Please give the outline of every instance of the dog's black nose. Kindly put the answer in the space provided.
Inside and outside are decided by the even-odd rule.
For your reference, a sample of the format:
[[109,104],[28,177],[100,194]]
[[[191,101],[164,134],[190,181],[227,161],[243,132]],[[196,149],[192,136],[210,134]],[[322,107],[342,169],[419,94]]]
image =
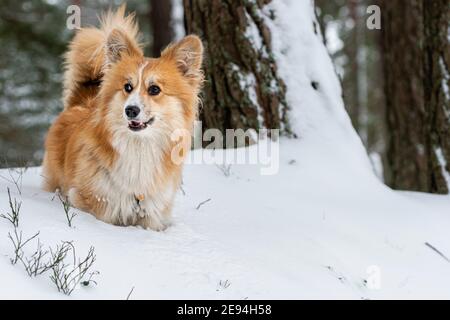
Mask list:
[[126,116],[130,119],[134,119],[135,118],[139,115],[140,111],[140,108],[136,106],[132,105],[133,106],[128,106],[125,108],[125,112]]

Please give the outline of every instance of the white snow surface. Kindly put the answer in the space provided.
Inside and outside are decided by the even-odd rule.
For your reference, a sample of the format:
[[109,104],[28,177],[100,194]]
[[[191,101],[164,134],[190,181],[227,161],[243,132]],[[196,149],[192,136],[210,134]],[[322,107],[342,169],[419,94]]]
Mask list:
[[[77,288],[70,298],[77,299],[125,299],[134,286],[131,299],[282,299],[339,299],[450,298],[450,263],[424,244],[430,244],[448,257],[450,253],[449,231],[450,227],[450,197],[394,192],[385,187],[368,171],[358,170],[352,162],[341,162],[345,155],[338,149],[330,150],[332,157],[320,155],[320,148],[305,140],[293,141],[281,140],[280,173],[272,176],[261,176],[257,165],[234,165],[228,178],[214,165],[187,165],[184,177],[184,195],[180,192],[176,200],[173,225],[163,232],[153,232],[134,227],[119,227],[106,224],[81,211],[75,218],[73,228],[68,227],[61,203],[51,195],[40,190],[40,168],[29,169],[24,176],[21,196],[13,184],[0,180],[0,213],[9,212],[6,187],[11,188],[12,196],[22,201],[19,228],[28,237],[40,230],[39,240],[46,246],[54,246],[64,240],[74,241],[79,256],[85,255],[91,245],[95,247],[97,258],[94,268],[100,272],[97,286]],[[56,291],[47,274],[30,279],[21,265],[10,265],[13,249],[6,233],[13,231],[10,222],[0,219],[0,299],[25,298],[62,299],[67,297]],[[380,271],[380,290],[367,288],[364,280],[370,280],[370,266],[377,266]],[[24,249],[27,255],[32,254],[36,246],[36,240]],[[0,174],[7,179],[10,174],[3,169]],[[198,203],[211,199],[197,210]],[[219,284],[227,281],[231,284],[226,288]]]
[[[93,268],[101,273],[95,278],[97,285],[77,288],[69,299],[125,299],[134,287],[130,299],[405,299],[450,299],[450,263],[445,257],[450,258],[450,197],[391,191],[376,178],[367,155],[344,110],[339,83],[334,73],[334,69],[320,38],[313,33],[311,1],[305,0],[276,0],[270,5],[278,18],[274,21],[266,19],[273,33],[273,43],[280,72],[288,87],[288,100],[291,107],[292,126],[300,138],[280,140],[280,169],[276,175],[262,176],[258,165],[233,165],[228,177],[214,165],[190,164],[185,166],[183,191],[178,194],[174,210],[173,225],[163,232],[153,232],[134,227],[119,227],[106,224],[83,212],[75,216],[73,228],[68,227],[61,203],[54,196],[41,190],[40,168],[29,168],[24,175],[20,194],[14,184],[7,181],[14,172],[0,171],[0,214],[9,211],[6,187],[11,188],[12,196],[22,202],[19,228],[26,237],[40,231],[39,239],[46,246],[54,246],[64,240],[73,241],[79,256],[86,254],[90,246],[94,246],[98,258]],[[26,298],[57,299],[69,298],[57,291],[47,274],[30,279],[21,265],[10,265],[13,249],[7,235],[13,229],[9,222],[0,218],[0,299]],[[24,249],[27,254],[32,254],[36,246],[36,240]],[[209,154],[212,150],[194,150],[196,154]],[[319,83],[319,90],[312,89],[311,80]],[[250,152],[257,153],[257,146],[251,146]],[[211,198],[197,210],[197,205]]]

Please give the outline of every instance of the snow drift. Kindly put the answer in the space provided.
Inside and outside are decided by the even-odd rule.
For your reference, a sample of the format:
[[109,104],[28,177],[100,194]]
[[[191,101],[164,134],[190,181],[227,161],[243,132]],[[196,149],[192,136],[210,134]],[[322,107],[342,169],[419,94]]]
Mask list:
[[[101,273],[95,278],[97,284],[77,288],[71,297],[125,299],[131,291],[130,299],[189,299],[193,298],[218,299],[311,299],[450,298],[450,238],[450,197],[394,192],[380,183],[373,173],[366,153],[344,110],[340,87],[331,62],[318,34],[314,31],[314,15],[311,1],[278,0],[269,5],[278,18],[274,21],[268,19],[281,75],[286,80],[293,127],[299,137],[293,140],[283,139],[280,143],[280,169],[277,175],[262,176],[258,165],[231,166],[228,170],[212,165],[189,164],[185,169],[183,189],[178,195],[174,213],[174,225],[164,232],[158,233],[132,227],[126,228],[107,225],[81,212],[73,219],[73,227],[69,227],[61,203],[53,195],[40,191],[40,168],[27,169],[21,181],[19,171],[0,171],[0,213],[9,212],[6,188],[10,188],[13,197],[22,202],[19,228],[26,237],[40,231],[39,240],[46,246],[54,246],[63,240],[72,241],[80,255],[86,254],[90,246],[94,246],[98,258],[93,268]],[[46,275],[30,279],[20,265],[12,266],[9,260],[14,253],[7,235],[13,229],[8,221],[0,218],[0,298],[63,298]],[[31,255],[36,247],[36,240],[23,250]],[[208,150],[195,150],[194,153],[209,154]],[[249,152],[257,152],[257,146],[252,146]]]

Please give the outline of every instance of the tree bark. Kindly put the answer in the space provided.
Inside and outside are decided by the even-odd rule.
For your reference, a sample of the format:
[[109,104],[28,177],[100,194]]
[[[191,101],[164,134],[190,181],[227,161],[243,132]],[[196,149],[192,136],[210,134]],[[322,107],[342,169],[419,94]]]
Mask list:
[[[440,62],[445,52],[444,48],[447,44],[449,0],[395,0],[381,0],[383,19],[383,58],[385,85],[387,125],[389,138],[387,150],[388,165],[386,178],[392,187],[399,189],[438,193],[447,193],[449,189],[445,179],[450,161],[448,104],[445,100],[444,83]],[[441,165],[447,161],[447,170]]]
[[172,7],[172,0],[150,0],[150,19],[152,31],[153,38],[152,49],[152,53],[154,57],[159,57],[163,49],[172,41],[174,37],[174,33],[173,28],[171,23]]
[[448,193],[450,190],[450,90],[450,47],[449,42],[450,4],[450,0],[424,0],[423,4],[424,14],[424,33],[425,37],[424,46],[424,95],[427,114],[427,136],[429,140],[429,169],[430,173],[428,183],[431,191],[438,193]]
[[348,89],[349,94],[345,100],[354,127],[360,134],[363,129],[361,125],[361,110],[360,87],[361,83],[360,74],[359,54],[360,54],[359,50],[361,46],[360,33],[360,27],[359,0],[348,0],[347,5],[349,12],[349,17],[352,21],[354,25],[352,29],[349,32],[349,38],[347,41],[344,49],[349,59],[349,64],[348,73],[345,75],[344,80]]
[[242,129],[279,128],[286,133],[290,133],[286,114],[288,107],[285,96],[286,89],[284,84],[277,74],[277,67],[272,53],[271,32],[263,20],[274,19],[274,12],[264,17],[263,9],[272,0],[259,0],[255,2],[243,0],[184,0],[186,33],[196,33],[204,40],[205,48],[205,85],[202,111],[200,117],[203,123],[203,129],[216,128],[224,133],[226,129]]

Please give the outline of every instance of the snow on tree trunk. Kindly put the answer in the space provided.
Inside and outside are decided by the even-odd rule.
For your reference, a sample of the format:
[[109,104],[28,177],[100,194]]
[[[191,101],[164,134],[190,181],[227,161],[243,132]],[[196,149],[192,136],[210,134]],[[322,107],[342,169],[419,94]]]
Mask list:
[[425,35],[424,52],[424,86],[425,105],[427,112],[427,135],[430,140],[430,146],[429,150],[430,156],[430,191],[438,193],[448,193],[450,190],[450,93],[449,89],[450,85],[450,23],[450,0],[435,0],[424,3],[424,29]]
[[217,128],[223,132],[231,128],[252,129],[269,128],[280,128],[286,133],[290,133],[286,116],[288,107],[285,97],[285,85],[278,75],[277,68],[272,49],[272,35],[265,21],[276,19],[276,15],[269,8],[270,0],[184,0],[185,18],[187,33],[195,33],[202,37],[206,46],[205,85],[201,118],[204,129]]
[[[265,8],[265,12],[273,12],[275,19],[264,19],[272,34],[272,48],[278,68],[279,75],[286,84],[286,98],[290,107],[287,114],[291,131],[297,135],[305,146],[312,147],[305,152],[320,153],[312,155],[325,158],[329,165],[347,166],[362,175],[374,178],[373,170],[362,142],[352,125],[350,118],[344,107],[341,84],[335,71],[334,66],[324,43],[319,24],[316,19],[313,0],[278,0],[272,2]],[[374,183],[379,183],[374,179]]]
[[[297,137],[304,143],[313,147],[314,156],[328,157],[331,165],[349,166],[353,172],[357,172],[362,176],[370,176],[377,183],[373,170],[361,140],[358,136],[344,107],[341,84],[336,74],[334,66],[325,46],[316,17],[313,0],[239,1],[220,1],[184,0],[185,22],[188,33],[197,33],[205,40],[206,50],[206,86],[201,119],[208,128],[258,128],[262,126],[269,128],[281,127],[285,132]],[[266,85],[271,78],[271,86]]]

